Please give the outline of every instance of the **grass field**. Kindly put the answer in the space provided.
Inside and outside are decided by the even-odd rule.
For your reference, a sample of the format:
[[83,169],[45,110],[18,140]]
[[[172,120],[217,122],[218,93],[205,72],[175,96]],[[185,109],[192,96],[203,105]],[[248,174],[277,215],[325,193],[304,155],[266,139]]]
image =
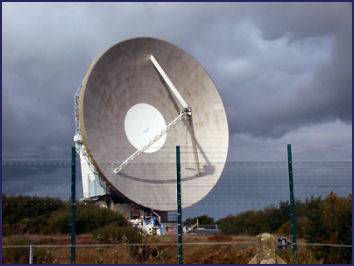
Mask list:
[[[76,254],[76,263],[84,264],[87,263],[101,264],[146,263],[150,264],[159,263],[164,263],[168,264],[177,263],[177,240],[176,236],[151,237],[144,237],[144,243],[149,245],[128,246],[120,245],[104,247],[91,246],[77,247]],[[252,236],[227,236],[223,235],[205,236],[199,236],[185,235],[183,239],[185,244],[183,250],[185,263],[197,264],[204,263],[247,264],[256,253],[256,246],[250,242],[256,242],[256,238]],[[61,245],[70,245],[70,238],[68,235],[16,235],[9,237],[3,237],[2,245],[60,245],[57,247],[34,247],[33,252],[33,263],[46,263],[65,264],[70,262],[70,250],[68,246],[58,247]],[[3,263],[28,263],[29,255],[29,247],[23,248],[15,248],[3,249]],[[77,236],[77,244],[82,245],[101,244],[89,234],[83,234]],[[300,247],[299,252],[300,263],[321,263],[312,259],[308,251],[304,248]],[[285,261],[290,261],[290,250],[277,252]]]

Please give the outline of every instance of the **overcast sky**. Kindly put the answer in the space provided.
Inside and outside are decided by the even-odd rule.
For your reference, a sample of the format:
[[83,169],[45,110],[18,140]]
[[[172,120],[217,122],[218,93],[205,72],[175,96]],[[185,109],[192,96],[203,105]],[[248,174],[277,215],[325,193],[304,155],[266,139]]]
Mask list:
[[96,56],[116,43],[129,38],[143,36],[157,37],[173,43],[190,53],[202,64],[212,77],[223,99],[230,124],[230,148],[229,161],[286,161],[286,143],[292,143],[295,161],[352,161],[352,3],[279,3],[275,4],[259,3],[193,3],[170,4],[110,3],[104,4],[64,3],[50,4],[2,3],[2,67],[2,112],[3,156],[7,158],[23,158],[39,152],[44,157],[65,150],[69,151],[74,131],[74,115],[73,96],[80,83],[89,64]]

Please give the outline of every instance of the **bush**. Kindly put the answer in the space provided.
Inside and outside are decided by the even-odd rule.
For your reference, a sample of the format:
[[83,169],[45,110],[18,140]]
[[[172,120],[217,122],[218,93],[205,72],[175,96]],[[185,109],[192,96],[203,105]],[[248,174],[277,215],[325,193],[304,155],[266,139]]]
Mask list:
[[165,259],[165,257],[169,258],[165,254],[165,247],[161,246],[155,246],[139,245],[141,246],[131,247],[130,250],[130,255],[136,258],[138,261],[143,262],[147,262],[145,261],[150,260],[154,259],[158,262]]
[[57,199],[46,197],[45,198],[24,196],[12,196],[8,197],[2,194],[2,214],[3,224],[14,224],[19,223],[22,219],[32,217],[30,218],[38,217],[42,216],[47,218],[52,212],[64,206],[64,202],[59,199]]
[[200,216],[192,218],[188,218],[184,223],[184,225],[190,226],[196,224],[197,220],[198,220],[199,225],[210,225],[214,224],[214,218],[210,217],[206,215],[201,215],[203,216]]
[[[304,235],[304,229],[307,225],[308,227],[308,221],[307,217],[299,217],[297,220],[297,236],[298,238],[302,238]],[[276,232],[277,235],[288,236],[291,234],[291,223],[290,219],[282,225]]]
[[32,197],[26,196],[12,196],[8,197],[2,194],[2,202],[3,206],[2,211],[3,227],[3,231],[5,235],[28,233],[40,233],[42,229],[47,226],[47,221],[50,215],[55,211],[63,207],[65,203],[59,199],[47,198]]
[[[351,245],[352,241],[352,196],[351,194],[346,197],[340,197],[332,192],[324,199],[312,197],[304,202],[297,201],[296,205],[298,237],[304,237],[308,242],[315,243],[330,243]],[[217,221],[223,234],[241,234],[256,235],[264,232],[277,233],[283,235],[290,235],[290,212],[288,203],[281,203],[278,208],[274,207],[270,207],[262,210],[255,210],[244,212],[234,216],[228,216]],[[314,247],[309,248],[313,260],[318,261],[322,261],[325,263],[352,263],[352,252],[350,248]]]
[[142,242],[142,237],[141,232],[134,228],[130,226],[120,226],[114,222],[96,230],[93,234],[96,239],[103,243],[120,243],[133,244],[137,244]]
[[[304,236],[309,242],[328,243],[332,243],[348,245],[352,245],[352,195],[345,197],[338,197],[335,193],[331,193],[323,200],[316,198],[312,198],[307,201],[307,206],[306,213],[308,222],[304,227]],[[332,263],[352,263],[352,252],[351,248],[312,247],[311,249],[312,253],[316,259],[323,259],[323,262],[327,264]]]
[[[2,194],[3,206],[3,210],[2,214],[3,222],[2,226],[4,235],[31,233],[47,234],[54,233],[65,234],[70,233],[71,229],[70,221],[71,223],[71,206],[69,202],[65,202],[59,199],[22,196],[14,196],[8,197]],[[92,203],[77,203],[77,221],[76,225],[77,233],[89,233],[108,224],[114,223],[120,226],[126,225],[127,221],[122,215],[109,209],[101,208]]]
[[[107,209],[98,207],[97,205],[89,203],[90,204],[83,204],[81,203],[77,205],[77,211],[76,228],[77,234],[86,233],[91,233],[95,230],[103,227],[109,224],[115,224],[119,226],[123,226],[127,225],[127,221],[120,213]],[[45,231],[53,233],[70,233],[71,228],[70,224],[71,218],[71,210],[69,205],[64,208],[59,209],[51,215],[48,221],[48,225]]]
[[52,263],[54,262],[54,258],[52,254],[52,251],[48,249],[42,248],[38,248],[38,247],[34,249],[33,260],[34,263],[39,264]]
[[58,233],[67,234],[71,232],[70,215],[70,211],[69,207],[65,207],[67,208],[62,208],[58,210],[51,215],[48,220],[47,225],[43,230],[44,233],[49,234]]
[[[96,230],[93,234],[96,239],[100,242],[105,243],[112,243],[133,244],[138,244],[142,243],[143,239],[141,231],[129,225],[120,226],[116,223],[112,223],[107,225],[102,228]],[[145,246],[141,245],[134,245],[129,247],[129,251],[131,256],[143,261],[146,257],[150,255],[150,247]]]
[[2,263],[11,264],[27,264],[29,261],[29,248],[30,240],[26,237],[22,236],[19,238],[17,237],[9,238],[8,245],[14,245],[27,246],[29,247],[11,248],[7,248],[2,250]]
[[[235,216],[230,215],[217,221],[219,225],[222,232],[226,234],[241,234],[256,235],[265,232],[274,232],[280,228],[289,218],[289,206],[288,202],[283,202],[277,207],[274,206],[265,208],[261,210],[253,210],[244,212],[239,214]],[[297,201],[297,209],[301,210],[303,203]]]
[[77,225],[77,233],[83,233],[92,232],[97,229],[105,226],[110,224],[114,224],[118,226],[127,226],[127,221],[120,213],[113,211],[109,209],[99,207],[94,204],[85,204],[78,206]]

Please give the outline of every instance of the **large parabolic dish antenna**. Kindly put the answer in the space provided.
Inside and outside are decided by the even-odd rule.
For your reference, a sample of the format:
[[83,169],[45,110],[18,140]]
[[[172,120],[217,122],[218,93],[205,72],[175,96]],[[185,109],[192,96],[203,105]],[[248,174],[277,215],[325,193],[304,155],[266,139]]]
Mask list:
[[[194,58],[179,48],[165,41],[152,38],[135,38],[114,45],[93,62],[85,76],[80,89],[79,120],[82,140],[90,160],[102,179],[111,190],[126,199],[139,205],[156,210],[167,211],[176,209],[176,163],[175,145],[181,145],[182,195],[182,207],[191,206],[207,195],[217,182],[223,170],[227,157],[229,136],[227,120],[223,104],[215,86],[208,74]],[[144,152],[136,156],[125,165],[121,164],[157,136],[161,135]],[[173,91],[172,86],[177,92]]]

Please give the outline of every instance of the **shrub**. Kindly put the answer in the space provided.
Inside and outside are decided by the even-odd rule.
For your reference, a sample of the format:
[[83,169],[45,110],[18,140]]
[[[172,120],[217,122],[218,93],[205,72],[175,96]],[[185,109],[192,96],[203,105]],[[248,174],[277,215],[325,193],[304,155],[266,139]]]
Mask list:
[[[78,234],[85,233],[90,233],[97,229],[113,223],[119,226],[127,225],[127,221],[120,213],[107,209],[101,208],[93,204],[78,204],[77,211],[76,230]],[[55,233],[70,233],[71,228],[70,223],[70,207],[69,205],[64,208],[59,209],[51,215],[48,221],[48,225],[45,231]]]
[[[221,231],[226,234],[243,234],[256,235],[265,232],[274,232],[280,228],[289,218],[289,206],[288,202],[281,202],[278,207],[273,206],[265,208],[261,210],[252,210],[244,212],[234,216],[230,215],[226,217],[221,219],[217,222],[220,226]],[[297,208],[301,212],[302,207],[303,203],[297,201]]]
[[26,263],[26,265],[29,261],[29,246],[30,240],[27,238],[23,236],[19,237],[21,238],[16,237],[12,238],[9,238],[8,245],[14,245],[27,246],[28,244],[28,247],[13,248],[7,248],[2,250],[2,262],[8,264],[22,264]]
[[130,248],[130,252],[131,256],[135,257],[138,261],[143,262],[153,259],[157,261],[162,261],[165,257],[165,247],[161,246],[157,246],[139,245],[141,246],[132,247]]
[[[304,236],[304,228],[309,225],[307,225],[308,221],[307,217],[299,217],[297,220],[297,237],[300,238]],[[282,225],[276,232],[277,235],[288,236],[291,234],[291,223],[290,219]]]
[[192,218],[185,219],[187,220],[184,223],[184,225],[190,226],[195,224],[197,221],[198,220],[199,225],[210,225],[214,224],[214,218],[210,217],[206,215],[196,217]]
[[30,233],[40,233],[47,225],[47,221],[50,215],[55,211],[63,207],[65,203],[59,199],[49,198],[48,197],[44,198],[24,196],[12,196],[8,197],[2,194],[2,202],[3,206],[2,211],[3,227],[3,231],[5,235],[17,234]]
[[[120,226],[116,223],[111,223],[101,228],[96,230],[93,234],[96,239],[100,242],[105,243],[113,243],[134,244],[138,244],[142,243],[143,239],[141,231],[129,225]],[[129,247],[129,251],[131,256],[136,258],[140,260],[144,260],[141,258],[146,258],[150,252],[150,248],[142,245],[134,245]]]
[[48,234],[59,233],[65,234],[70,233],[71,229],[70,218],[70,209],[68,208],[61,208],[55,212],[49,217],[47,226],[43,229],[43,232]]
[[119,213],[113,211],[109,209],[99,207],[94,204],[82,204],[78,206],[77,225],[77,232],[82,233],[91,232],[97,229],[105,226],[110,224],[114,224],[118,226],[123,226],[127,225],[127,220]]
[[[22,196],[12,196],[8,197],[2,194],[3,206],[3,213],[2,211],[3,222],[2,226],[4,235],[31,233],[56,233],[65,234],[70,233],[71,227],[70,223],[71,207],[70,202],[65,202],[59,199]],[[127,225],[126,219],[120,214],[109,209],[101,208],[93,203],[77,203],[77,219],[76,225],[77,233],[89,233],[106,225],[113,223],[119,226]]]
[[[298,237],[304,237],[308,242],[315,243],[330,243],[351,245],[352,241],[352,196],[351,194],[346,197],[340,197],[332,192],[324,199],[312,197],[304,202],[297,201],[296,205]],[[281,203],[278,208],[274,207],[270,207],[262,210],[255,210],[244,212],[234,216],[228,216],[219,220],[218,223],[222,232],[226,234],[243,234],[256,235],[263,232],[277,233],[284,235],[290,235],[290,216],[288,203]],[[322,261],[325,263],[352,263],[352,253],[350,248],[314,247],[309,248],[312,257],[309,261]]]
[[115,223],[112,223],[96,230],[93,234],[96,239],[103,243],[120,243],[133,244],[137,244],[142,242],[142,236],[140,231],[130,226],[120,226]]
[[12,196],[8,197],[2,194],[2,214],[3,224],[14,224],[19,223],[22,219],[30,217],[32,218],[42,216],[48,218],[51,213],[56,210],[64,206],[64,202],[59,199],[49,198],[50,197],[42,198],[38,197],[22,196]]
[[[338,197],[335,193],[331,193],[323,200],[316,198],[312,198],[307,201],[307,205],[306,214],[309,222],[303,228],[305,237],[309,242],[331,243],[351,245],[352,241],[352,195],[345,197]],[[323,263],[352,263],[352,252],[351,248],[342,248],[320,247],[312,247],[311,249],[312,253],[316,259],[323,259]]]
[[34,249],[33,262],[37,264],[53,263],[54,262],[54,258],[52,254],[51,250],[43,248],[38,248],[38,247]]

